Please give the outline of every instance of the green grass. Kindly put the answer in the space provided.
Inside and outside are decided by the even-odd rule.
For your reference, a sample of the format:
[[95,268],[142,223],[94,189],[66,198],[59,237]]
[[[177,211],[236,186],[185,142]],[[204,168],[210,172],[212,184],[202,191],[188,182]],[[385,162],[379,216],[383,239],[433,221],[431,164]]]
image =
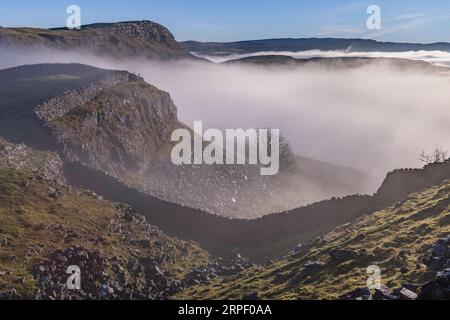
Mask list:
[[[305,254],[288,256],[267,267],[248,270],[235,277],[217,280],[211,285],[191,288],[177,295],[176,298],[185,299],[240,299],[246,294],[257,291],[263,299],[336,299],[348,292],[359,287],[366,287],[368,265],[378,265],[382,272],[382,283],[393,289],[398,288],[405,284],[422,284],[434,277],[421,262],[428,253],[431,247],[437,240],[450,234],[450,179],[438,186],[409,196],[400,204],[362,217],[352,224],[339,228],[325,236],[324,241],[316,240]],[[340,263],[332,261],[329,254],[333,249],[366,250],[366,254],[362,257]],[[327,264],[322,270],[307,276],[301,270],[306,261],[322,260]],[[401,255],[402,250],[408,250],[408,255]],[[407,268],[407,272],[401,273],[401,267]]]

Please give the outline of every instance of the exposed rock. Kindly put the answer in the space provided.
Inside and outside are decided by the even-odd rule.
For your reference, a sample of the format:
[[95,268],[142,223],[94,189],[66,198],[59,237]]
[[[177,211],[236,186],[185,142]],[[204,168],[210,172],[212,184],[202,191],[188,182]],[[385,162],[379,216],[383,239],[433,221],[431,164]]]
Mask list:
[[447,253],[448,247],[446,243],[439,243],[435,245],[432,250],[432,255],[438,257],[447,256]]
[[443,300],[448,299],[448,292],[441,286],[435,281],[430,281],[421,287],[419,297],[419,299],[424,300]]
[[[35,150],[22,144],[19,145],[10,143],[0,137],[0,164],[18,170],[26,170],[34,172],[41,176],[43,179],[53,180],[57,183],[64,184],[65,180],[63,172],[63,163],[60,157],[56,153],[40,151]],[[26,190],[29,184],[25,182],[21,187]],[[22,213],[22,208],[18,208],[15,212]]]
[[375,289],[375,291],[372,297],[373,300],[397,300],[398,298],[397,296],[393,295],[390,289],[386,286],[382,285],[379,289]]
[[430,256],[424,259],[424,263],[429,267],[435,270],[441,270],[446,267],[450,258],[450,243],[447,238],[441,239],[433,246],[430,252]]
[[438,241],[432,248],[430,253],[430,257],[425,259],[425,262],[430,269],[439,270],[433,280],[426,283],[420,289],[419,299],[430,300],[439,300],[450,299],[450,268],[448,268],[448,261],[450,257],[450,236],[447,237]]
[[437,273],[435,280],[438,284],[447,289],[450,289],[450,268]]
[[17,291],[16,289],[12,289],[7,292],[1,293],[0,291],[0,300],[9,300],[16,299],[17,297]]
[[428,188],[434,185],[439,184],[446,179],[450,179],[450,160],[443,163],[435,163],[427,165],[422,169],[399,169],[389,173],[374,197],[382,207],[396,202],[410,194],[416,191]]
[[151,243],[150,240],[146,239],[141,240],[139,241],[139,245],[144,248],[149,248],[151,247]]
[[0,29],[0,43],[4,48],[27,50],[37,50],[54,49],[64,51],[80,50],[86,53],[115,58],[142,58],[163,60],[176,59],[196,59],[178,44],[168,29],[156,23],[149,21],[130,21],[128,22],[95,24],[82,26],[81,30],[69,30],[65,28],[57,29],[26,29],[4,28]]

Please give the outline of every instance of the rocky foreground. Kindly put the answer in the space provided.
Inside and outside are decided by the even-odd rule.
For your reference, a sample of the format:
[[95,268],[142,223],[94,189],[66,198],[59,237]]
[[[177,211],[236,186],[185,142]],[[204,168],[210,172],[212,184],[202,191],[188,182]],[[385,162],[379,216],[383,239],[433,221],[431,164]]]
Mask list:
[[[250,295],[262,299],[336,299],[357,300],[372,299],[389,300],[406,299],[410,300],[421,299],[439,300],[450,299],[450,180],[446,180],[438,185],[407,196],[401,201],[386,209],[362,216],[352,223],[341,226],[332,232],[311,242],[301,244],[287,256],[265,267],[246,270],[234,277],[216,280],[210,284],[190,288],[175,296],[179,298],[194,297],[200,299],[216,298],[237,299]],[[367,284],[371,274],[367,267],[379,268],[380,274],[379,281],[369,290]]]
[[73,53],[97,55],[101,57],[106,57],[120,59],[140,58],[145,59],[161,60],[184,59],[195,59],[192,55],[178,44],[173,35],[168,29],[152,21],[129,21],[116,23],[104,23],[82,26],[80,30],[69,30],[65,28],[49,29],[25,28],[0,28],[0,45],[5,49],[27,51],[34,53],[39,50],[45,53],[52,51],[55,55],[55,49],[60,53]]
[[[145,219],[130,207],[124,204],[108,202],[92,192],[65,185],[61,174],[61,161],[57,155],[47,152],[39,152],[22,145],[14,145],[0,139],[0,299],[169,299],[172,295],[193,285],[208,284],[215,278],[232,275],[254,265],[241,258],[214,258],[195,244],[168,237],[157,228],[148,224]],[[79,266],[81,273],[81,290],[71,290],[67,287],[68,267]]]
[[[387,300],[450,299],[450,180],[420,192],[411,194],[389,208],[360,217],[353,223],[343,225],[327,235],[297,246],[288,256],[264,266],[258,266],[240,257],[214,257],[194,243],[183,241],[167,236],[157,228],[148,224],[145,218],[128,205],[106,201],[91,191],[67,186],[62,175],[62,162],[55,153],[38,151],[23,145],[15,145],[0,139],[0,299],[212,299],[343,299],[347,300],[378,299]],[[367,267],[376,265],[381,270],[381,286],[369,291],[366,285],[368,276]],[[81,290],[70,290],[67,284],[69,266],[78,266],[81,272]]]

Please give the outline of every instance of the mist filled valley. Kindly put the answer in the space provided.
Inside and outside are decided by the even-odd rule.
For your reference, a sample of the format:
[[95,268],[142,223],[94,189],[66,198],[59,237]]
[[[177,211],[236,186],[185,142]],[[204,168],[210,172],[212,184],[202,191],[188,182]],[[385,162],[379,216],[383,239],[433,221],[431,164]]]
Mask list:
[[[448,299],[450,248],[450,111],[450,44],[443,42],[426,44],[385,42],[355,38],[291,38],[226,42],[177,41],[169,29],[157,23],[146,20],[84,25],[79,29],[0,28],[0,299],[81,300],[298,299],[387,300]],[[371,267],[383,269],[383,286],[370,288],[366,280]],[[77,271],[84,281],[77,290]]]
[[[422,166],[419,156],[422,151],[430,152],[436,148],[446,148],[450,134],[448,106],[450,75],[446,68],[438,67],[430,73],[425,63],[417,65],[413,60],[400,60],[406,65],[400,66],[396,59],[377,59],[377,57],[411,57],[407,54],[358,53],[349,57],[369,57],[374,58],[363,65],[348,66],[333,62],[334,58],[339,57],[338,53],[316,52],[313,57],[325,57],[324,63],[294,66],[214,63],[188,60],[166,62],[126,60],[115,60],[71,52],[49,51],[32,55],[2,50],[0,54],[3,68],[26,64],[57,62],[62,63],[80,63],[113,70],[126,70],[143,76],[147,82],[170,94],[177,108],[179,120],[192,128],[195,120],[201,120],[206,128],[217,128],[223,130],[230,128],[279,128],[295,154],[324,162],[355,169],[367,175],[366,182],[351,191],[362,193],[374,193],[388,172],[396,168]],[[318,195],[310,199],[325,199],[329,194],[323,195],[317,190]],[[224,62],[237,57],[234,55],[222,58]],[[416,56],[418,60],[426,59],[426,54]],[[252,57],[260,55],[255,52]],[[306,53],[305,58],[312,57]]]

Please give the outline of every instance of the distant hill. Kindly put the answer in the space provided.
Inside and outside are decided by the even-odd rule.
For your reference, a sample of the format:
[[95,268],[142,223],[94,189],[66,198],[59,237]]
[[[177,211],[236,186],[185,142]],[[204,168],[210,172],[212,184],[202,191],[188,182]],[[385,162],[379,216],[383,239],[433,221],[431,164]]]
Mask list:
[[142,57],[148,59],[166,60],[171,59],[193,59],[195,58],[179,45],[170,31],[166,28],[154,22],[148,21],[130,21],[126,22],[95,24],[82,26],[80,30],[69,30],[65,28],[47,29],[25,28],[0,28],[0,47],[10,49],[30,50],[47,49],[54,49],[66,51],[75,50],[82,52],[121,59]]
[[[168,94],[146,83],[136,75],[121,71],[109,71],[76,64],[45,64],[19,67],[0,71],[1,92],[0,109],[0,135],[16,143],[24,143],[42,150],[52,150],[62,156],[65,176],[70,184],[94,191],[110,200],[128,203],[139,210],[151,223],[160,227],[169,235],[196,241],[213,252],[228,253],[238,251],[261,261],[282,255],[299,242],[307,241],[353,219],[399,200],[407,193],[417,191],[449,178],[448,164],[426,166],[424,170],[400,170],[390,175],[378,192],[386,196],[353,196],[328,200],[280,213],[272,214],[254,220],[262,208],[269,212],[283,211],[271,208],[306,200],[320,201],[316,198],[308,198],[308,191],[317,197],[318,191],[347,194],[364,179],[364,174],[348,168],[333,165],[302,157],[282,157],[281,166],[288,165],[280,175],[263,181],[258,168],[215,166],[199,168],[173,166],[167,157],[170,145],[165,134],[170,134],[172,128],[183,125],[177,120],[176,108]],[[211,214],[213,208],[226,217],[231,212],[244,219],[231,219]]]
[[373,52],[377,51],[388,52],[399,52],[425,50],[427,51],[436,50],[450,52],[450,43],[441,42],[429,44],[409,43],[379,42],[374,40],[364,39],[349,39],[327,38],[302,38],[298,39],[288,38],[283,39],[274,39],[254,40],[222,43],[220,42],[208,42],[186,41],[180,43],[186,50],[200,54],[215,55],[244,54],[273,51],[291,51],[296,52],[310,50],[335,51],[360,52]]
[[[34,150],[26,146],[11,144],[0,138],[0,273],[0,300],[7,299],[84,299],[165,299],[172,292],[179,290],[181,281],[187,286],[186,277],[191,270],[199,266],[206,267],[210,255],[196,245],[169,237],[155,227],[150,225],[132,208],[124,204],[107,202],[91,191],[74,188],[65,184],[62,177],[62,163],[57,154]],[[69,265],[80,265],[84,280],[82,293],[70,291],[65,287],[66,271]]]
[[430,63],[424,61],[407,59],[395,58],[367,57],[324,57],[301,59],[283,55],[259,55],[229,60],[221,63],[228,65],[240,65],[259,66],[279,68],[288,68],[300,66],[303,67],[319,67],[332,69],[334,70],[339,69],[346,70],[359,68],[373,64],[382,65],[392,67],[402,71],[408,71],[432,73],[444,75],[450,75],[449,69],[445,67],[436,66]]

